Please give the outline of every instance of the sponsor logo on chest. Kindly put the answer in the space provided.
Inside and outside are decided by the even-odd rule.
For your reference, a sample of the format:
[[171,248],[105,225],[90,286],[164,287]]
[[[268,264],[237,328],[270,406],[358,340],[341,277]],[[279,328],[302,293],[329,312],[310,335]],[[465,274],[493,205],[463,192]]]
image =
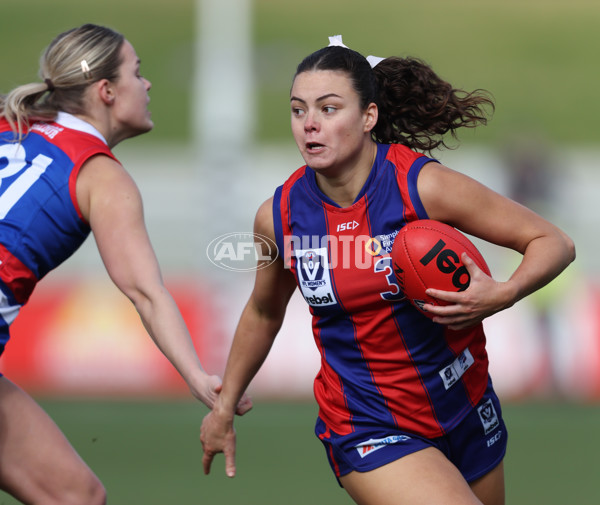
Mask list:
[[297,262],[297,271],[299,286],[305,299],[310,306],[323,306],[332,305],[337,303],[332,287],[327,254],[327,248],[316,248],[314,249],[298,249],[294,251]]

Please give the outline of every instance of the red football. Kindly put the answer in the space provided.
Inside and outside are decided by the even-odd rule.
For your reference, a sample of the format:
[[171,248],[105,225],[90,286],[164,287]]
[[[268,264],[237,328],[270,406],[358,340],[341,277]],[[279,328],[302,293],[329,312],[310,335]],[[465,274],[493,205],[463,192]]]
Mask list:
[[470,283],[470,275],[461,260],[462,253],[466,252],[485,273],[490,275],[490,271],[482,255],[471,241],[462,233],[451,226],[435,220],[418,220],[409,223],[400,230],[394,241],[391,257],[396,278],[405,295],[413,305],[426,315],[430,315],[421,309],[424,303],[443,305],[443,301],[437,300],[424,294],[427,288],[458,292],[467,289]]

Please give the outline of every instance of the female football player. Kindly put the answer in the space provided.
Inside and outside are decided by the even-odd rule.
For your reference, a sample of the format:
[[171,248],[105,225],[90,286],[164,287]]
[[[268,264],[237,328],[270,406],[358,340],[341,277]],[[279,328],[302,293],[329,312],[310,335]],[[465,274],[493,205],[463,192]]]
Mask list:
[[[88,24],[61,34],[52,41],[41,58],[40,82],[19,86],[0,99],[0,354],[9,340],[9,327],[41,278],[71,255],[92,231],[103,261],[112,280],[134,304],[149,334],[185,380],[194,396],[211,407],[220,387],[220,379],[204,372],[179,309],[165,287],[144,223],[141,198],[137,186],[110,150],[120,142],[151,130],[154,126],[148,109],[150,82],[140,74],[140,61],[132,45],[120,34],[108,28]],[[103,485],[78,455],[52,420],[31,397],[5,377],[0,377],[0,487],[25,504],[105,504],[106,494]],[[242,413],[251,406],[246,400],[237,412]]]
[[[453,88],[424,63],[412,58],[365,58],[333,37],[331,45],[308,56],[298,65],[290,96],[292,133],[306,165],[298,170],[258,209],[254,230],[278,243],[279,256],[275,262],[257,270],[254,289],[238,323],[224,376],[222,392],[201,428],[206,474],[216,452],[224,452],[227,475],[235,475],[235,433],[232,420],[236,404],[264,360],[281,325],[288,300],[298,287],[312,312],[314,338],[321,355],[321,367],[313,386],[319,409],[315,430],[338,480],[355,502],[363,505],[434,504],[472,504],[499,505],[504,504],[504,459],[507,437],[500,406],[489,376],[482,319],[509,307],[552,280],[575,258],[574,245],[568,236],[542,217],[423,154],[445,143],[442,135],[486,121],[486,108],[493,104],[484,91],[468,93]],[[480,270],[467,255],[462,258],[472,280],[464,292],[427,291],[449,305],[424,305],[433,317],[427,318],[405,300],[392,271],[390,253],[394,237],[404,225],[419,218],[443,221],[467,233],[522,253],[522,260],[508,281],[498,282]]]

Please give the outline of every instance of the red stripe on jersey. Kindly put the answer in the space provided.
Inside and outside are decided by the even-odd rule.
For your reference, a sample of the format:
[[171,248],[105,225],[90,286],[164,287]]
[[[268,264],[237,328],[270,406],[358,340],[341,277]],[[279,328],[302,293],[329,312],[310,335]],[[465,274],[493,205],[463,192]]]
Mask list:
[[488,369],[487,364],[489,360],[486,348],[486,338],[482,323],[472,328],[466,330],[456,331],[451,330],[445,327],[444,332],[447,346],[458,356],[467,347],[475,360],[475,365],[468,369],[463,375],[462,380],[466,385],[466,390],[472,406],[475,406],[481,399],[484,394],[487,387],[487,383]]
[[[433,432],[439,431],[439,423],[431,397],[417,365],[414,361],[409,348],[405,341],[402,330],[392,318],[386,320],[387,324],[391,325],[393,320],[393,325],[402,343],[402,348],[395,353],[388,353],[397,363],[405,363],[406,365],[398,367],[397,375],[390,377],[389,372],[381,374],[378,380],[382,383],[389,406],[397,425],[408,431],[418,433],[424,429]],[[411,406],[418,406],[418,412],[411,411]],[[427,400],[426,407],[423,400],[424,396]],[[423,415],[426,410],[429,415]],[[397,414],[403,413],[402,418]],[[393,313],[392,306],[389,311]]]
[[405,207],[404,219],[408,222],[419,218],[413,204],[411,196],[409,192],[409,186],[406,182],[409,170],[416,159],[425,156],[415,152],[402,145],[393,145],[394,149],[389,149],[386,159],[390,161],[394,164],[395,168],[396,177]]
[[18,303],[23,304],[28,300],[38,280],[30,269],[22,263],[19,259],[14,256],[0,243],[0,278],[6,284],[13,294]]
[[[63,130],[50,140],[58,147],[67,154],[74,163],[69,179],[69,191],[72,202],[79,217],[85,221],[78,202],[76,192],[76,184],[79,173],[84,163],[92,157],[99,154],[105,155],[118,162],[118,161],[107,145],[98,138],[90,134],[76,130],[70,129],[56,123],[51,123],[55,126]],[[36,130],[36,133],[45,136],[43,131]],[[94,144],[90,146],[90,141]]]

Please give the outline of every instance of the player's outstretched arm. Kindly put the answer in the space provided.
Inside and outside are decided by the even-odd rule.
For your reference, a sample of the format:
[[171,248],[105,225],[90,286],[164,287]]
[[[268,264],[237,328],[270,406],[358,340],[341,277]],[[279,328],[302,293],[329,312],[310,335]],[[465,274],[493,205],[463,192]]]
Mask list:
[[131,300],[139,314],[146,329],[158,347],[174,366],[186,382],[194,396],[210,407],[215,403],[221,383],[220,377],[207,375],[201,365],[186,325],[174,300],[164,285],[159,266],[145,227],[141,195],[134,181],[119,163],[106,156],[95,156],[84,164],[77,180],[77,199],[84,217],[90,224],[101,256],[109,275],[117,287]]
[[[265,260],[269,265],[256,271],[255,284],[250,298],[243,311],[235,333],[224,374],[222,390],[212,412],[207,415],[202,424],[200,437],[204,451],[203,465],[205,473],[209,473],[214,456],[221,451],[225,454],[226,475],[233,477],[236,471],[235,462],[235,433],[233,425],[233,412],[244,392],[266,358],[282,323],[287,305],[296,286],[294,277],[284,266],[282,259],[278,258],[272,263],[270,258]],[[272,212],[272,200],[262,205],[257,214],[255,222],[255,233],[274,239]],[[267,251],[263,251],[262,257],[267,258]]]

